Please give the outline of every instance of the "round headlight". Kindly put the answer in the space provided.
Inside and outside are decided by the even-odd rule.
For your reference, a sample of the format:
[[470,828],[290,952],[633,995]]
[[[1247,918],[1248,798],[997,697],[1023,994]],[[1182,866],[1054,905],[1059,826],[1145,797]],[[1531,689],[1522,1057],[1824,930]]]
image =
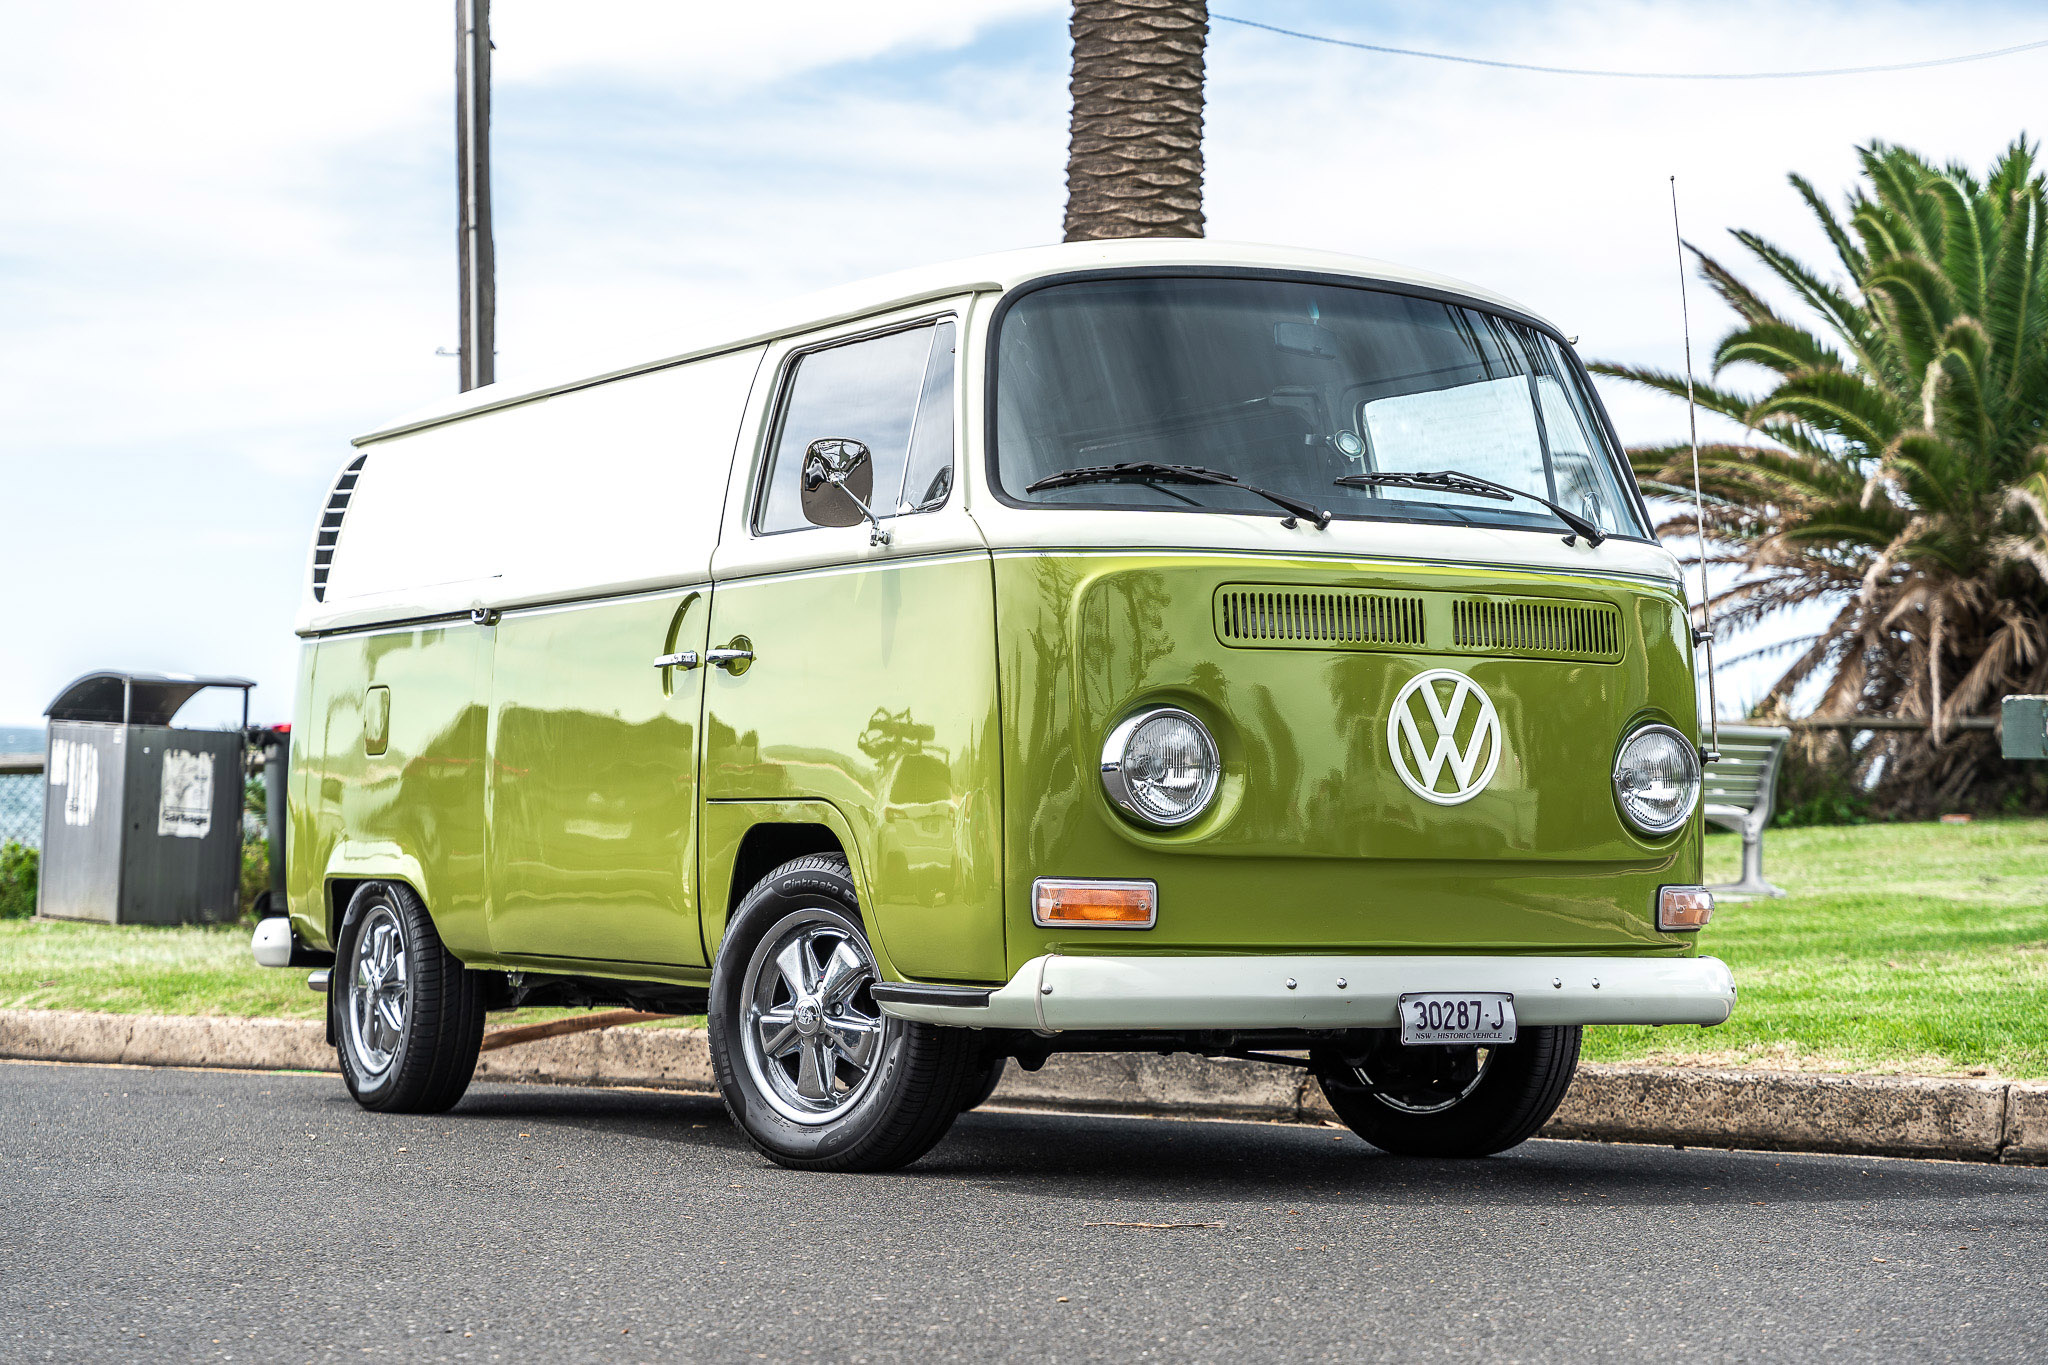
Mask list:
[[1644,834],[1661,837],[1680,828],[1692,814],[1701,791],[1701,771],[1697,748],[1675,729],[1664,725],[1650,725],[1633,732],[1621,747],[1614,766],[1613,783],[1618,806],[1629,823]]
[[1109,796],[1123,811],[1155,826],[1178,826],[1197,818],[1212,802],[1217,790],[1221,768],[1217,745],[1197,717],[1177,708],[1157,708],[1133,715],[1116,726],[1106,739],[1101,766],[1102,781]]

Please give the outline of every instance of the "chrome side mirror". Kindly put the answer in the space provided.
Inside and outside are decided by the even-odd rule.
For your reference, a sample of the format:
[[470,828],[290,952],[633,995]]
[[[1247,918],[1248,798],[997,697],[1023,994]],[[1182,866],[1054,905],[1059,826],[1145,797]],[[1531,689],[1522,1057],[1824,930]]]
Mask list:
[[874,475],[870,450],[862,443],[850,438],[827,438],[812,441],[807,447],[802,465],[800,506],[805,519],[816,526],[855,526],[864,520],[872,525],[871,544],[888,544],[889,535],[870,508]]

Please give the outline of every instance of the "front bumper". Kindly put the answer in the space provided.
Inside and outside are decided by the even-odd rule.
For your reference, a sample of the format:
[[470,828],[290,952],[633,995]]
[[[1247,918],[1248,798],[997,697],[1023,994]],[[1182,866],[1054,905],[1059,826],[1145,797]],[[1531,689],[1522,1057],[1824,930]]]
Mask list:
[[883,1012],[902,1019],[945,1025],[1041,1031],[1151,1029],[1330,1029],[1395,1027],[1400,995],[1431,990],[1512,993],[1519,1022],[1529,1025],[1634,1024],[1718,1024],[1730,1017],[1737,991],[1727,966],[1717,958],[1473,956],[1073,956],[1049,954],[1029,961],[1008,984],[994,990],[887,983],[873,988]]

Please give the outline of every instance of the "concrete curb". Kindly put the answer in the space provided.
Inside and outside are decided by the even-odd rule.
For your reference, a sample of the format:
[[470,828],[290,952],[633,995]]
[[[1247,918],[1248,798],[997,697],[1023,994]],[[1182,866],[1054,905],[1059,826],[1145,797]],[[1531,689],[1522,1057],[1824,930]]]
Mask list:
[[[1585,1064],[1544,1136],[1588,1140],[2048,1164],[2048,1083]],[[1336,1121],[1313,1081],[1294,1069],[1259,1062],[1146,1054],[1065,1054],[1032,1073],[1012,1066],[994,1100],[1001,1105],[1115,1113],[1156,1113],[1310,1123]],[[0,1059],[334,1072],[337,1063],[319,1022],[0,1010]],[[522,1083],[637,1086],[707,1093],[715,1090],[703,1031],[625,1026],[554,1038],[483,1054],[476,1074],[482,1079]]]

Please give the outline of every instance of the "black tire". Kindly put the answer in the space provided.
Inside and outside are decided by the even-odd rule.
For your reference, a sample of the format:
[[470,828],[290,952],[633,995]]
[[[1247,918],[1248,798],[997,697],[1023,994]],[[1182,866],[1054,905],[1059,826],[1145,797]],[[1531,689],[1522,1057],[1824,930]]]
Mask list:
[[962,1101],[959,1112],[964,1113],[972,1111],[990,1100],[1003,1079],[1008,1061],[1008,1057],[998,1057],[986,1063],[986,1073],[973,1082]]
[[1477,1158],[1508,1150],[1533,1136],[1559,1107],[1575,1071],[1582,1036],[1579,1026],[1522,1027],[1517,1042],[1493,1049],[1474,1075],[1477,1049],[1402,1047],[1393,1029],[1369,1052],[1342,1055],[1329,1051],[1311,1052],[1311,1063],[1327,1099],[1345,1124],[1365,1141],[1394,1155],[1455,1158]]
[[[461,1099],[474,1073],[484,1030],[485,1008],[480,978],[446,950],[421,899],[402,883],[367,882],[351,898],[337,942],[330,997],[331,1020],[343,1078],[358,1104],[378,1112],[431,1113],[446,1111]],[[393,971],[402,972],[402,986],[390,986]]]
[[[770,1160],[795,1169],[874,1172],[899,1168],[921,1157],[946,1134],[971,1088],[983,1079],[979,1050],[969,1031],[889,1019],[872,1002],[873,963],[847,862],[837,855],[806,855],[776,868],[750,891],[729,923],[712,975],[707,1018],[710,1054],[723,1100],[740,1132]],[[841,945],[864,964],[865,976],[831,976]],[[794,961],[813,984],[792,992],[786,966]],[[839,1044],[848,1038],[866,1049],[860,1060]],[[830,985],[854,981],[842,998]]]

